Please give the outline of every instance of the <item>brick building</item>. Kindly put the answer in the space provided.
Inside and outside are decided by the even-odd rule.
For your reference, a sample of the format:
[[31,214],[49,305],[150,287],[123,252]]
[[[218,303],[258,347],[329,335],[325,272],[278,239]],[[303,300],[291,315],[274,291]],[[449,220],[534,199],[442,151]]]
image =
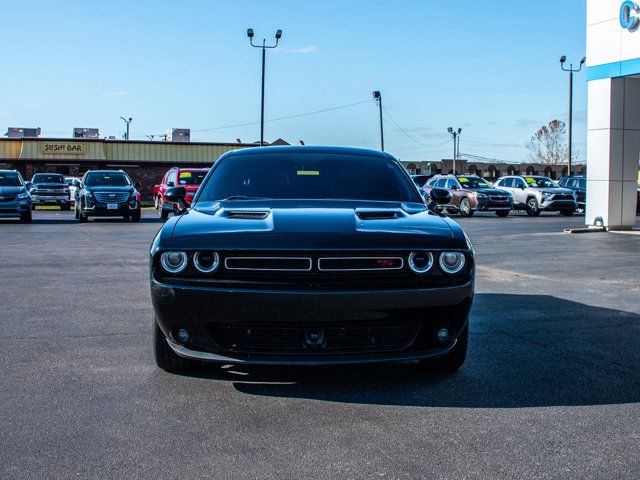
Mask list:
[[176,166],[187,167],[210,167],[223,153],[235,149],[257,146],[255,144],[235,143],[160,142],[146,141],[131,141],[104,139],[88,139],[0,138],[0,169],[17,169],[27,181],[37,172],[59,173],[69,176],[81,177],[88,169],[121,169],[127,172],[133,181],[142,181],[141,193],[144,201],[150,201],[153,187],[169,168]]

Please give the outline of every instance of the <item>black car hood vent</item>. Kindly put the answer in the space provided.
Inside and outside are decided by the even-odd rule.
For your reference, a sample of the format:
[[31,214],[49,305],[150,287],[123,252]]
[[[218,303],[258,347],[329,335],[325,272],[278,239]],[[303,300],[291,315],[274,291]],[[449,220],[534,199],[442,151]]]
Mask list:
[[258,220],[262,220],[266,219],[269,215],[271,211],[261,210],[229,210],[225,212],[227,217],[230,219],[241,219]]
[[398,211],[392,210],[362,210],[358,209],[355,213],[361,220],[386,220],[399,218],[402,214]]

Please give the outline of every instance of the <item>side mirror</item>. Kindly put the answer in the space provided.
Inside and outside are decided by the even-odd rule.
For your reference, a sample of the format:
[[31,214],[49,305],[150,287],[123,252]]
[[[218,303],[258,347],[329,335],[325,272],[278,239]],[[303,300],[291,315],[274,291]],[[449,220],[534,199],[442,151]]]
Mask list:
[[445,205],[450,203],[452,199],[452,195],[450,191],[442,188],[433,188],[430,192],[429,196],[430,200],[428,207],[430,210],[434,210],[438,205]]
[[519,184],[517,188],[524,190],[525,188],[525,186],[521,184]]
[[164,198],[166,202],[174,204],[178,204],[182,210],[188,209],[188,205],[185,200],[186,194],[186,189],[183,187],[171,187],[164,192]]
[[141,187],[142,185],[143,184],[139,181],[135,181],[137,182],[134,182],[134,186],[136,189]]
[[170,187],[175,187],[175,183],[173,181],[169,181],[168,183],[167,181],[167,186]]
[[452,190],[458,190],[458,186],[457,185],[453,185],[449,188]]

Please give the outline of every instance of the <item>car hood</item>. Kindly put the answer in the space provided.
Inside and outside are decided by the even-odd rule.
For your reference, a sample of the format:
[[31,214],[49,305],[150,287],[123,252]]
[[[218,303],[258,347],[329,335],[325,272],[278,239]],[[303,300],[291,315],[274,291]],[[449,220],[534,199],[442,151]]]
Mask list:
[[45,183],[33,183],[33,187],[34,186],[38,188],[63,188],[68,186],[64,183],[55,183],[47,182]]
[[85,186],[86,191],[97,192],[133,192],[135,187],[129,186],[123,186],[125,187],[117,186]]
[[165,232],[169,242],[185,247],[185,243],[194,248],[202,247],[232,249],[354,249],[466,248],[466,242],[460,228],[454,222],[428,211],[423,204],[392,202],[325,201],[284,201],[240,201],[200,203],[183,215],[176,218],[170,233]]
[[481,188],[479,189],[470,189],[470,191],[487,195],[498,196],[509,196],[510,194],[504,190],[487,188]]
[[0,195],[14,195],[26,190],[24,186],[0,186]]

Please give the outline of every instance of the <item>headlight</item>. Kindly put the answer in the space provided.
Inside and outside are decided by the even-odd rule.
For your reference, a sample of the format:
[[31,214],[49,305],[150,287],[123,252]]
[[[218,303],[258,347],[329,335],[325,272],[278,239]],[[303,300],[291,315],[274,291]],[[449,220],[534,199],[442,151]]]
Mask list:
[[28,199],[30,196],[28,192],[24,192],[17,195],[17,198],[21,200]]
[[478,192],[477,194],[476,192],[476,196],[478,199],[483,198],[487,198],[487,195]]
[[428,252],[412,252],[408,258],[408,263],[411,270],[415,273],[419,274],[423,274],[429,272],[433,266],[434,262],[434,258],[432,253]]
[[554,195],[553,193],[547,192],[543,192],[543,196],[546,197],[550,197]]
[[161,254],[161,259],[160,259],[163,269],[169,273],[176,274],[180,273],[185,270],[188,264],[188,258],[185,252],[177,251],[169,251]]
[[195,268],[202,273],[211,273],[217,270],[218,266],[219,268],[220,261],[218,253],[214,252],[196,252],[193,259]]
[[440,254],[439,263],[441,269],[446,273],[451,274],[455,274],[460,272],[465,267],[466,263],[466,258],[464,254],[460,252],[444,252]]

